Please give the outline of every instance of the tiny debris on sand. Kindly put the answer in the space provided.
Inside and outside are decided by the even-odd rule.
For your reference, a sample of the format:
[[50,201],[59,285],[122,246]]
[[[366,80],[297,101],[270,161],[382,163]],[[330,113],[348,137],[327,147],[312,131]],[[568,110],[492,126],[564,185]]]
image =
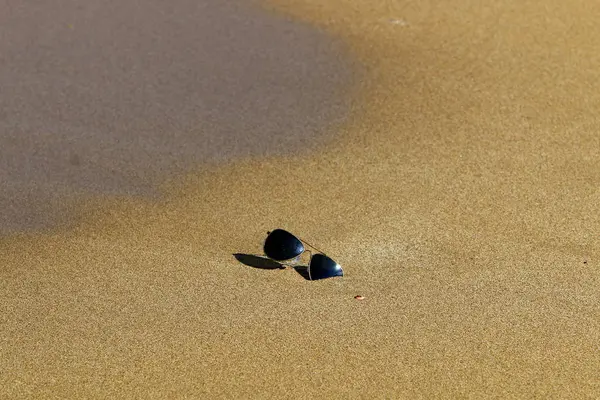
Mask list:
[[389,19],[389,22],[395,25],[403,26],[404,27],[409,25],[407,21],[403,19],[398,19],[393,18]]

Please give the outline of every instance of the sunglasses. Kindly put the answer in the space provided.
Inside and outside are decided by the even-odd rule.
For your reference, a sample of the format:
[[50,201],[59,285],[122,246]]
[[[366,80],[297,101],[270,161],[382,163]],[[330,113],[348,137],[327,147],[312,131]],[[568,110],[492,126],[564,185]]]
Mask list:
[[[340,265],[317,249],[313,246],[284,230],[280,229],[269,232],[264,244],[264,252],[267,257],[273,260],[280,262],[295,260],[306,251],[311,255],[307,269],[309,280],[315,280],[343,276],[343,271]],[[320,252],[313,255],[310,251],[305,249],[306,245]]]

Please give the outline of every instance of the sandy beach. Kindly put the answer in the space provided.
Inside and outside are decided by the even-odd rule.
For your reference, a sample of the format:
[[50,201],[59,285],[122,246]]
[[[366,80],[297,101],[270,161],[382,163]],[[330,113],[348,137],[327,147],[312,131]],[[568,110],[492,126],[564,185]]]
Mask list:
[[[272,0],[261,5],[275,18],[293,19],[344,44],[343,66],[360,65],[360,71],[340,96],[347,112],[332,110],[331,125],[315,125],[320,143],[304,153],[232,153],[224,163],[211,162],[175,171],[170,179],[155,179],[159,198],[86,192],[69,204],[70,224],[5,236],[0,241],[0,396],[6,398],[558,398],[596,398],[600,396],[600,247],[597,236],[600,231],[600,50],[599,5],[582,1],[501,1],[485,5],[468,0],[450,3],[329,0]],[[259,254],[267,231],[277,227],[288,229],[324,250],[344,267],[344,278],[309,282],[294,271],[251,268],[236,261],[234,253]]]

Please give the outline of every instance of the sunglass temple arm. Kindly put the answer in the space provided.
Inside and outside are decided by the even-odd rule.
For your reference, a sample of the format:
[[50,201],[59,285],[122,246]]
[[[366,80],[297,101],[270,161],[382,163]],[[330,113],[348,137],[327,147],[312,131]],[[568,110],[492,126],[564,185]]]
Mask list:
[[[299,240],[313,249],[318,251],[320,253],[326,255],[323,251],[319,249],[302,239],[303,238],[298,237]],[[309,252],[311,255],[312,258],[312,254],[309,250]]]

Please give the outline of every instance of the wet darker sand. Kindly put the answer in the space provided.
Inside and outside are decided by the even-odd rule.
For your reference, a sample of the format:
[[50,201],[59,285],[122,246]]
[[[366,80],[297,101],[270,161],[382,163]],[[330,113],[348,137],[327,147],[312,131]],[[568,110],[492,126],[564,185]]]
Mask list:
[[71,214],[73,195],[105,194],[114,195],[156,195],[157,184],[204,163],[214,163],[238,157],[295,154],[315,147],[327,140],[325,133],[346,116],[348,103],[342,95],[351,81],[353,69],[341,43],[311,27],[266,12],[250,1],[200,1],[180,0],[169,2],[110,1],[98,3],[61,0],[57,4],[0,2],[0,206],[0,233],[47,227]]

